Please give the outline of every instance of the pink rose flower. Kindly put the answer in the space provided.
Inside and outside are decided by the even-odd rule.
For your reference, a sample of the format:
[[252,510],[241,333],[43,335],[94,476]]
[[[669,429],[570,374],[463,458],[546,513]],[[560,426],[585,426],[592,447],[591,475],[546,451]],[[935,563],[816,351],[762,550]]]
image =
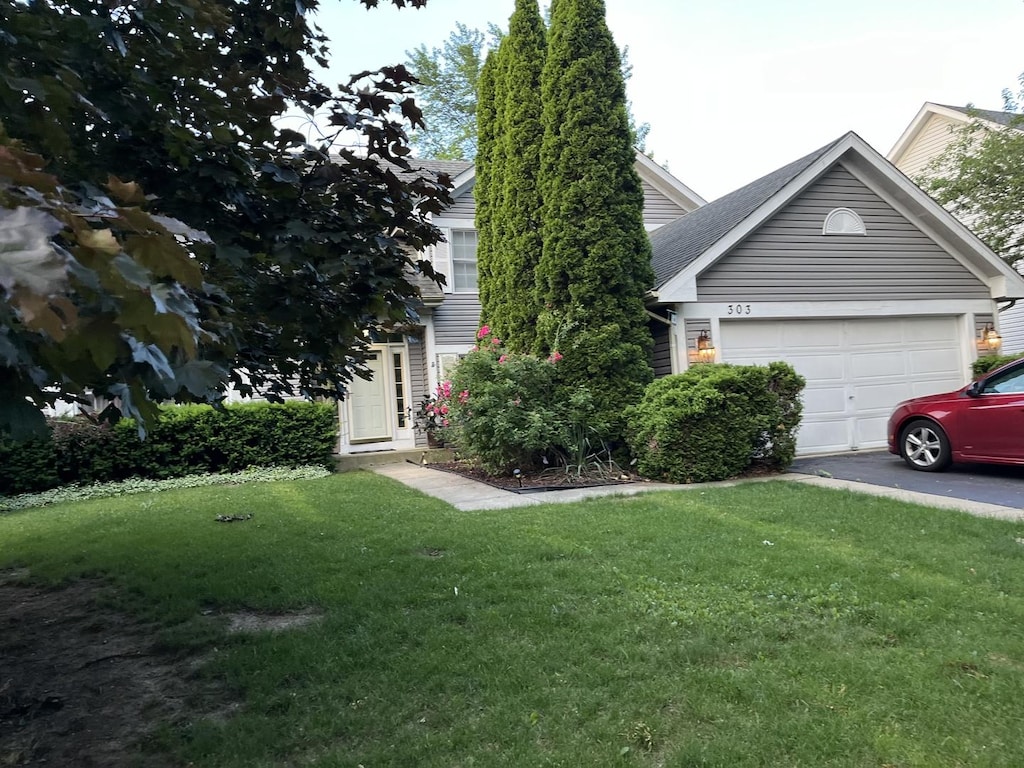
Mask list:
[[492,338],[491,343],[496,346],[501,344],[501,340],[499,338],[496,337]]
[[501,355],[498,362],[501,364],[505,363],[507,359],[507,355]]
[[482,339],[490,334],[490,330],[489,326],[485,324],[479,330],[477,334],[477,339]]

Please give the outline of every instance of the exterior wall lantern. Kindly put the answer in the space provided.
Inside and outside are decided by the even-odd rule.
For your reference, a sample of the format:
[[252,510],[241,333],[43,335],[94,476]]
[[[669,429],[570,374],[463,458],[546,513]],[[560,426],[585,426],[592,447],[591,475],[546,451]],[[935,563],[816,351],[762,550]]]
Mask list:
[[994,352],[998,352],[1002,344],[1002,337],[989,322],[981,332],[979,340],[979,347]]
[[702,330],[695,341],[695,348],[689,351],[688,356],[690,363],[705,363],[714,362],[716,355],[716,351],[706,330]]

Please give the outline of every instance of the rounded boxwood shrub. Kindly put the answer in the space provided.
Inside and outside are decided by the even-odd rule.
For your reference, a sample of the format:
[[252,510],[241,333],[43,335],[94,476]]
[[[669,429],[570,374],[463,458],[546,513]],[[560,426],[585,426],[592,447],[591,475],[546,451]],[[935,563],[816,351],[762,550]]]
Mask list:
[[777,469],[786,468],[793,459],[802,406],[798,398],[806,382],[787,363],[775,362],[766,367],[723,364],[696,365],[683,373],[659,379],[648,386],[640,403],[628,412],[630,445],[637,459],[637,470],[646,477],[681,484],[728,479],[744,473],[755,463]]

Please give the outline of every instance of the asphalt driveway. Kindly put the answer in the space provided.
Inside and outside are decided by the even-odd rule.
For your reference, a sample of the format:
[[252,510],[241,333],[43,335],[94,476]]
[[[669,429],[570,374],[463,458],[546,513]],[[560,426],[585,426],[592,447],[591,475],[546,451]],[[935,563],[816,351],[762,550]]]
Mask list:
[[828,477],[909,491],[925,493],[1019,509],[1024,509],[1024,467],[1008,467],[984,465],[954,465],[944,472],[930,473],[911,470],[900,458],[885,451],[869,451],[813,458],[796,459],[790,468],[791,472]]

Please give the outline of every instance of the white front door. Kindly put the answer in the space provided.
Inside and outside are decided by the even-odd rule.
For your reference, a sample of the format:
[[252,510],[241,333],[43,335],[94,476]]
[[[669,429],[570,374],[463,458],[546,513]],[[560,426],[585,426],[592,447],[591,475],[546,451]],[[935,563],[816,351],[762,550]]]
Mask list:
[[373,346],[369,351],[366,366],[373,373],[370,381],[357,377],[352,380],[346,400],[342,405],[342,419],[347,424],[342,433],[341,451],[345,452],[347,445],[363,450],[411,448],[415,446],[411,400],[412,372],[409,367],[409,354],[406,342],[399,334],[394,334],[387,343]]
[[391,412],[388,382],[386,354],[385,350],[378,350],[370,353],[365,363],[373,375],[370,381],[355,376],[351,384],[348,401],[349,405],[350,442],[354,443],[387,440],[392,439]]
[[721,321],[721,360],[732,363],[764,365],[776,359],[790,363],[807,381],[803,396],[803,414],[797,442],[797,454],[885,447],[887,420],[892,409],[901,399],[955,389],[967,382],[967,363],[962,359],[957,317],[899,317],[844,319],[752,321]]

